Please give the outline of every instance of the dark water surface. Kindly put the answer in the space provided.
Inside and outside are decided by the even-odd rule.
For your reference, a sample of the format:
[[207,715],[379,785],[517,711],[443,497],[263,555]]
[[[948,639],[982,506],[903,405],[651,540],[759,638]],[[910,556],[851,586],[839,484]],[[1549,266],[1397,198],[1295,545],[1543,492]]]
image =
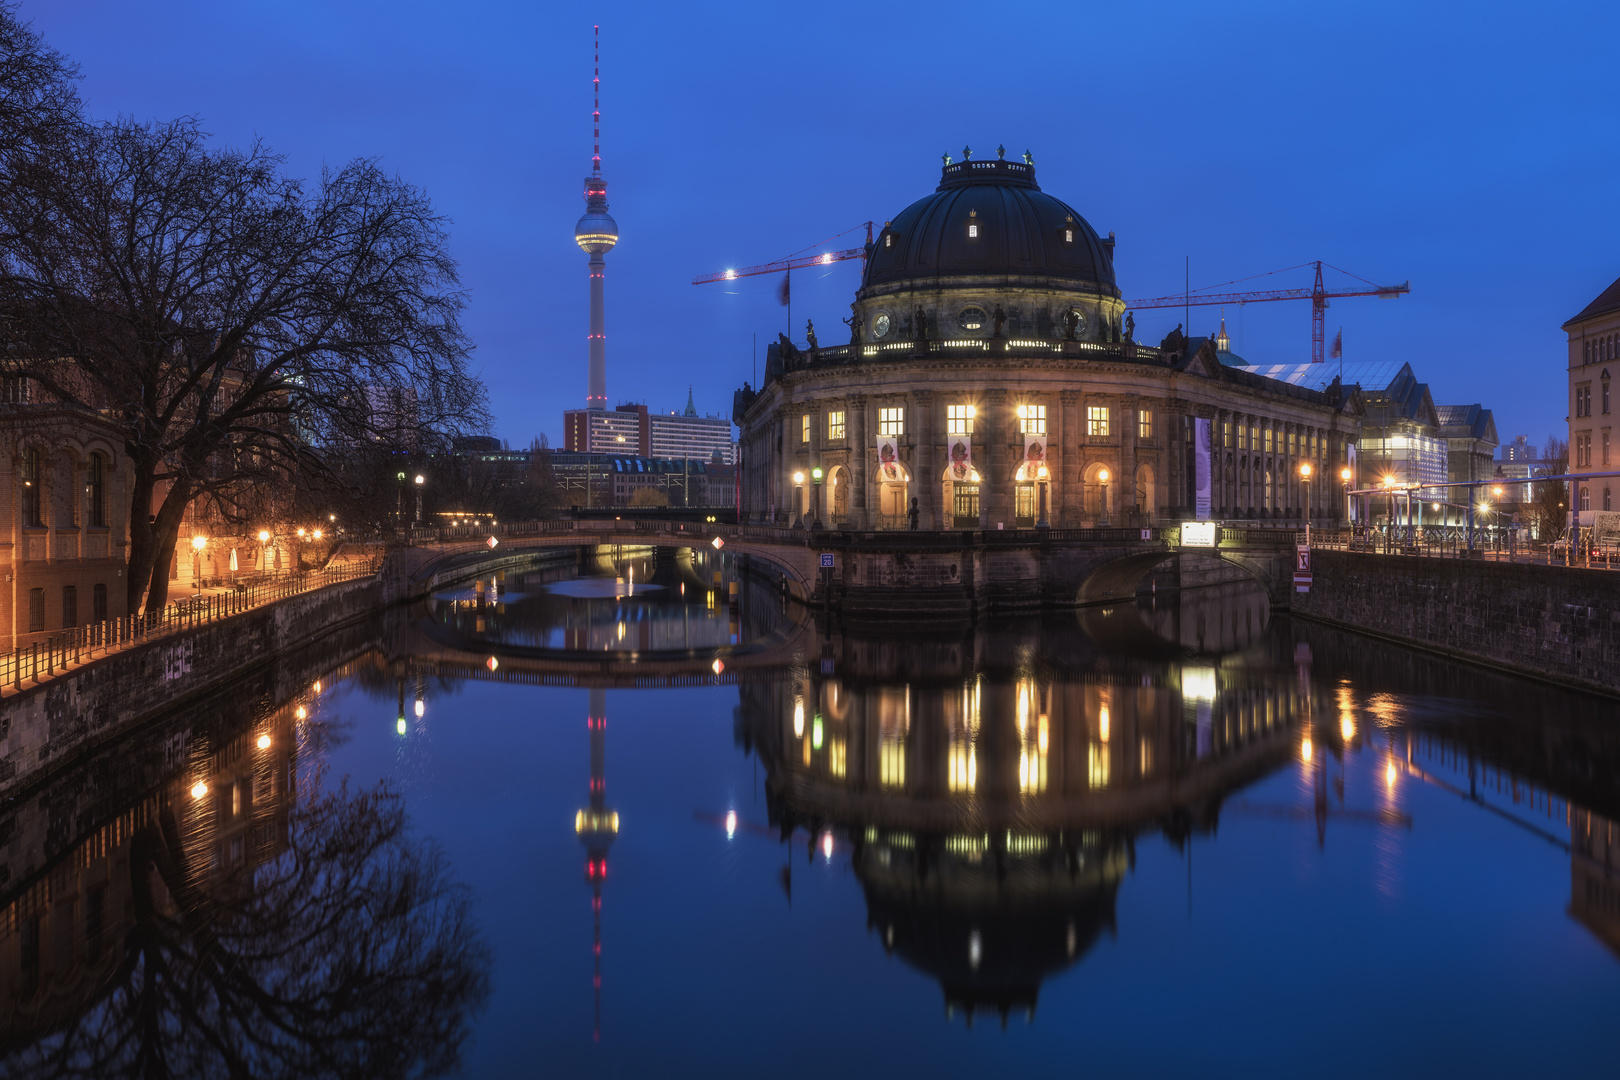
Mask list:
[[1238,585],[1160,594],[1133,607],[969,627],[843,628],[783,606],[769,587],[730,593],[735,567],[707,551],[690,560],[577,557],[450,589],[239,702],[224,700],[61,780],[0,824],[6,874],[0,998],[4,1075],[230,1075],[411,1075],[456,1064],[470,1076],[1610,1075],[1620,983],[1620,734],[1614,706],[1298,622],[1266,622],[1264,600]]

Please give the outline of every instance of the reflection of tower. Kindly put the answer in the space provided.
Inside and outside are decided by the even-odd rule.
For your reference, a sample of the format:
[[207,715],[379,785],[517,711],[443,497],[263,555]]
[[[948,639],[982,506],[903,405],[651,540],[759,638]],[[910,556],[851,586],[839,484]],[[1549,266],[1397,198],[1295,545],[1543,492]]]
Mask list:
[[600,1038],[601,933],[602,886],[606,876],[608,851],[618,831],[618,815],[605,805],[605,691],[593,688],[590,692],[588,720],[591,751],[591,772],[589,806],[576,814],[576,833],[587,848],[586,877],[592,888],[593,932],[593,990],[596,1000],[594,1036]]
[[593,144],[592,175],[585,180],[586,212],[576,224],[576,243],[590,255],[590,328],[587,409],[606,410],[604,284],[604,253],[613,248],[619,238],[616,223],[608,213],[605,181],[600,170],[599,44],[598,35],[593,72]]

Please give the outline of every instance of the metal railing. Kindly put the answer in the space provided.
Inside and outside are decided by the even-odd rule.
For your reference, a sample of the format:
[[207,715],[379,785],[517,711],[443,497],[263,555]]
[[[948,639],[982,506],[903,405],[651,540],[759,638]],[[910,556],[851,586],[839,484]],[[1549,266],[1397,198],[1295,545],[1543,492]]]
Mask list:
[[175,599],[158,611],[137,613],[71,628],[44,639],[0,654],[0,687],[20,691],[25,680],[38,684],[80,663],[136,644],[215,622],[289,597],[344,581],[373,576],[378,572],[380,560],[375,559],[317,571],[294,572],[278,579],[239,583],[229,591]]

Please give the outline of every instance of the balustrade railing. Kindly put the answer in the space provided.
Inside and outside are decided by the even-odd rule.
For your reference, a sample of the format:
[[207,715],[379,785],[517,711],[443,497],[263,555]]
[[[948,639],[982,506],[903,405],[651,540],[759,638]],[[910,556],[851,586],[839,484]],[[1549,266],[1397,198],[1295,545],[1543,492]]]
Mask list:
[[344,581],[373,576],[379,571],[380,559],[349,563],[319,571],[296,572],[275,578],[241,582],[226,592],[214,592],[176,599],[157,611],[143,612],[75,627],[0,654],[0,686],[19,691],[25,680],[39,683],[77,664],[128,646],[225,619],[248,610]]

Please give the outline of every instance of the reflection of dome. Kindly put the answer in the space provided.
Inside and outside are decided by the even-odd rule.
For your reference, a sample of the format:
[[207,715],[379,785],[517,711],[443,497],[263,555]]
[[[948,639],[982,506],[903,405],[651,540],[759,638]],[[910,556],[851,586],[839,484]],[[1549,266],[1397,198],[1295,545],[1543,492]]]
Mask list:
[[1105,243],[1082,217],[1064,202],[1042,192],[1035,182],[1033,166],[1012,160],[964,161],[946,166],[937,192],[911,204],[893,219],[876,239],[863,284],[862,297],[882,286],[938,287],[961,283],[954,279],[995,279],[994,284],[1011,284],[1018,279],[1061,279],[1082,291],[1117,297],[1110,243]]
[[[864,845],[855,865],[866,895],[868,919],[886,949],[941,983],[948,1015],[961,1010],[971,1025],[974,1011],[995,1011],[1004,1022],[1011,1011],[1033,1014],[1041,981],[1078,961],[1105,927],[1113,932],[1116,894],[1127,864],[1122,843],[1115,841],[1110,849],[1051,850],[1035,858],[1016,858],[1003,852],[985,852],[976,857],[948,854],[919,836],[917,849],[903,850],[881,843]],[[933,848],[928,858],[917,854],[924,846]]]

